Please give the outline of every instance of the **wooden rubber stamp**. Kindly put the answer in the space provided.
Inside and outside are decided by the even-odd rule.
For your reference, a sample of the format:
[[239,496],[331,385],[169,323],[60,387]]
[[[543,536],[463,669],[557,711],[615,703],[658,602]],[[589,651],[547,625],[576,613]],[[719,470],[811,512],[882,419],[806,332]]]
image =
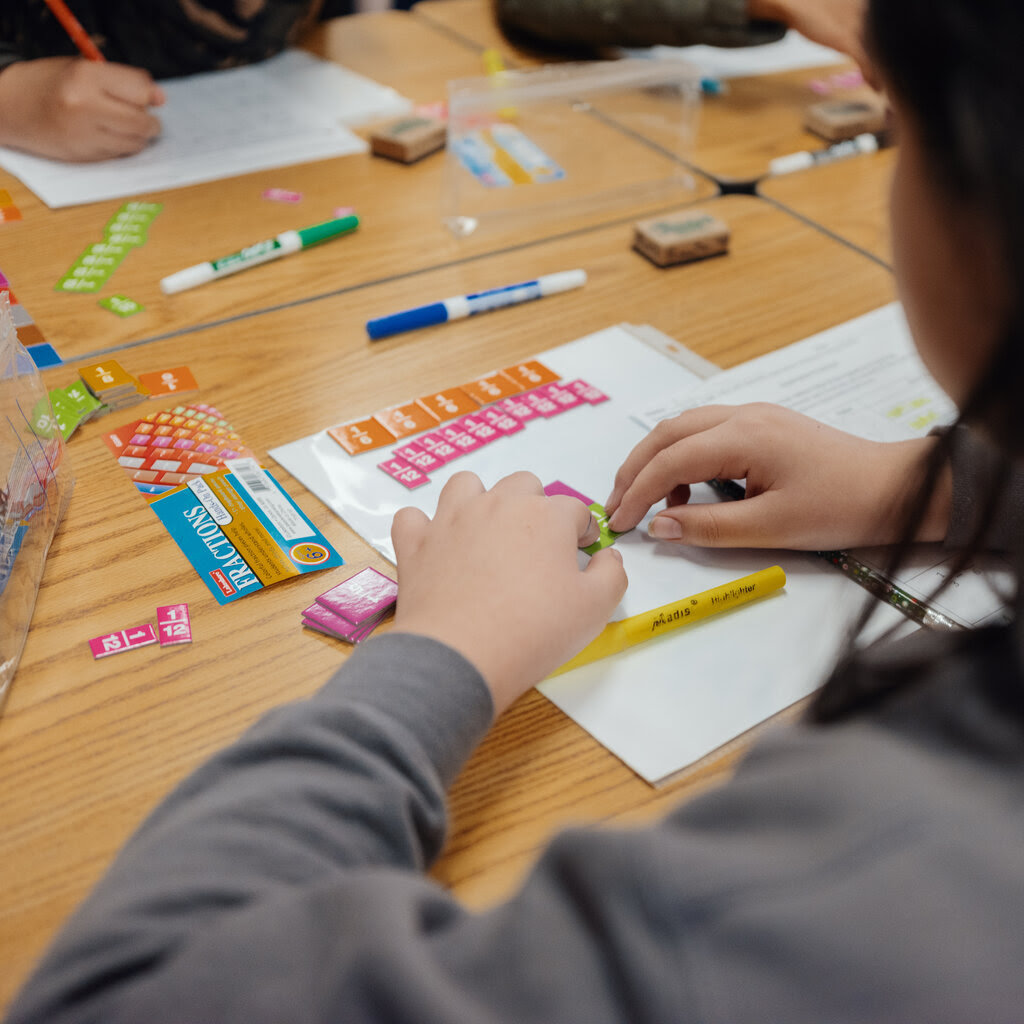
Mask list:
[[447,124],[444,120],[417,115],[409,115],[389,122],[375,129],[370,136],[371,149],[374,154],[405,163],[412,163],[446,146]]
[[872,98],[833,100],[813,105],[805,113],[804,127],[831,142],[843,141],[864,133],[882,133],[886,126],[886,107],[880,100]]
[[685,209],[678,212],[641,221],[634,225],[633,247],[656,264],[661,267],[697,260],[727,252],[729,243],[730,233],[728,226],[718,218],[699,209]]

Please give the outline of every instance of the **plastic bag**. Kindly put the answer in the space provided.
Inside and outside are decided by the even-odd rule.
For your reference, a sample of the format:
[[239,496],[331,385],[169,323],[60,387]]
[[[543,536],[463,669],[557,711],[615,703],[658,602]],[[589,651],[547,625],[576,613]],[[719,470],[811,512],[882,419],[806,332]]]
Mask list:
[[39,373],[31,357],[18,339],[7,291],[0,291],[0,707],[3,701],[23,651],[49,547],[71,495],[75,481],[66,456],[64,442]]

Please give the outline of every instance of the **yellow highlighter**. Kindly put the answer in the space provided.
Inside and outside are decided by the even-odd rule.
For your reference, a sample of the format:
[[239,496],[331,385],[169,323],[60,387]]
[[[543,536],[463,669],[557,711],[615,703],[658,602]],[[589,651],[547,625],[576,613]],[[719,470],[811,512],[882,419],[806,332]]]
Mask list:
[[550,675],[555,676],[614,654],[687,624],[750,602],[785,587],[786,577],[782,567],[773,566],[747,576],[622,620],[610,622],[594,640],[575,656]]

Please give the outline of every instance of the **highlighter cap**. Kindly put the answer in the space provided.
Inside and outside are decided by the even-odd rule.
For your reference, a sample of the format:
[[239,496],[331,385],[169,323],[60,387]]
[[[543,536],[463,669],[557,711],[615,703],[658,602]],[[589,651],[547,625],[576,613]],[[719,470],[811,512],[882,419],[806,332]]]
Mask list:
[[359,224],[359,218],[355,214],[332,220],[297,231],[303,249],[328,240],[339,235],[356,229]]

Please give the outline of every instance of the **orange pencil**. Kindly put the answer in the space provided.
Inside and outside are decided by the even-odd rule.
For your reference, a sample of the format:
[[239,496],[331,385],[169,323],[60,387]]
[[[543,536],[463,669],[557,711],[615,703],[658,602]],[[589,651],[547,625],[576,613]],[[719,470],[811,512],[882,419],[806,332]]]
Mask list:
[[45,0],[46,4],[75,44],[84,58],[93,61],[104,62],[105,58],[81,24],[62,0]]

